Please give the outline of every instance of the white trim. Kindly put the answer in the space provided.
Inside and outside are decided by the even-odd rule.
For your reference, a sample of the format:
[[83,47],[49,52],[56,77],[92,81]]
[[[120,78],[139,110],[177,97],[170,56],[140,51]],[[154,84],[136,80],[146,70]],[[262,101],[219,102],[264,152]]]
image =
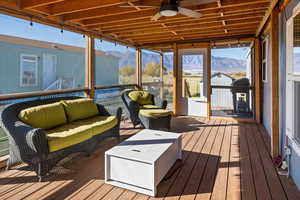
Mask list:
[[[265,54],[265,58],[262,58],[261,66],[264,73],[261,78],[263,83],[268,83],[268,76],[267,61],[267,39],[265,38],[262,42],[262,46],[266,45],[265,46],[265,48],[262,48],[263,52],[261,53]],[[265,64],[265,67],[263,67],[263,64]]]
[[292,137],[288,135],[287,135],[289,139],[289,146],[293,147],[292,148],[296,153],[296,154],[300,155],[300,143],[296,140],[294,140],[296,139]]
[[[37,55],[29,54],[20,54],[20,86],[23,87],[34,87],[38,86],[38,57]],[[33,84],[24,84],[23,81],[23,65],[24,57],[30,57],[34,58],[34,61],[24,59],[28,62],[36,63],[35,64],[35,83]]]
[[[263,83],[268,83],[268,75],[269,75],[268,71],[271,66],[270,63],[270,48],[269,43],[270,45],[269,37],[270,39],[269,35],[265,35],[267,36],[263,39],[263,43],[265,43],[265,50],[264,55],[265,53],[265,59],[262,60],[262,66],[264,62],[265,64],[265,68],[264,72],[265,74],[265,78],[263,75],[264,75],[262,72],[262,77],[261,78]],[[262,67],[263,69],[263,66]]]

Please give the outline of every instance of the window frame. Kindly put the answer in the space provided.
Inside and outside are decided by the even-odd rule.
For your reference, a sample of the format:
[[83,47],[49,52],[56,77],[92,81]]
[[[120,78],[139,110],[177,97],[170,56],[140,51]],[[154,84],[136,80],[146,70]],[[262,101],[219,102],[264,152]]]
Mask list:
[[267,54],[268,54],[267,47],[268,49],[267,44],[267,37],[265,37],[264,39],[263,37],[262,44],[262,62],[261,64],[262,68],[262,72],[261,76],[263,84],[264,83],[268,83],[268,71],[267,64],[268,66],[267,59],[268,59]]
[[298,120],[299,116],[296,115],[296,95],[297,91],[296,90],[296,84],[300,82],[300,72],[294,72],[294,18],[300,14],[300,2],[294,9],[291,17],[287,20],[286,25],[286,76],[285,74],[286,82],[286,106],[285,104],[286,114],[285,118],[286,122],[286,135],[291,139],[292,143],[297,150],[296,150],[300,155],[300,137],[297,136],[296,129],[296,121]]
[[[26,54],[22,53],[21,55],[20,53],[20,86],[23,87],[34,87],[38,86],[38,56],[33,54]],[[33,84],[24,84],[23,81],[24,64],[24,60],[28,62],[31,62],[35,64],[35,68],[34,66],[35,72],[35,83]],[[30,57],[34,58],[34,61],[28,60],[23,58],[26,57]]]

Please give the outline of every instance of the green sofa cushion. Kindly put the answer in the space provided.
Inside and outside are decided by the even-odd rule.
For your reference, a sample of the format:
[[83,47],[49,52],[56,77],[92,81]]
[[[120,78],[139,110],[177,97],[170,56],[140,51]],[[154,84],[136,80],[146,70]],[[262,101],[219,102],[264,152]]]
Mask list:
[[153,104],[152,99],[152,97],[150,93],[145,91],[130,91],[128,95],[130,99],[139,103],[140,105]]
[[76,121],[70,123],[50,130],[46,130],[48,141],[49,151],[52,152],[60,150],[82,142],[89,139],[94,136],[103,133],[108,130],[109,130],[118,124],[118,119],[114,116],[95,116],[90,118]]
[[78,126],[77,124],[69,123],[70,124],[63,125],[59,127],[50,130],[46,130],[46,134],[48,139],[48,147],[50,152],[52,152],[60,150],[71,146],[80,143],[89,139],[92,137],[92,127],[86,126]]
[[143,105],[139,108],[142,109],[160,109],[160,107],[155,105]]
[[35,128],[40,128],[47,129],[51,128],[67,123],[67,120],[64,108],[61,103],[51,103],[53,104],[48,104],[44,105],[36,106],[22,110],[19,114],[18,116],[20,120],[21,120],[25,123]]
[[172,111],[167,110],[163,109],[141,109],[139,112],[139,114],[144,116],[147,117],[165,117],[171,115],[172,115]]
[[116,117],[114,116],[96,116],[86,119],[77,121],[71,123],[81,126],[85,127],[83,126],[91,127],[92,129],[92,135],[94,136],[102,133],[106,131],[111,129],[118,124],[118,121]]
[[82,119],[85,119],[99,114],[99,111],[95,102],[91,99],[85,98],[81,98],[83,99],[69,100],[62,101],[62,103],[65,109],[67,117],[69,122],[71,122]]

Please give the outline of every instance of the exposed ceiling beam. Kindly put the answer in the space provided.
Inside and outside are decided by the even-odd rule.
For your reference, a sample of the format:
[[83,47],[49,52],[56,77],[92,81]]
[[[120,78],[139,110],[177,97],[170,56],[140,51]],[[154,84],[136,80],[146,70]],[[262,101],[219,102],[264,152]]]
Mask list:
[[232,27],[239,26],[243,27],[244,26],[248,26],[254,24],[258,25],[260,21],[261,18],[253,18],[255,19],[237,20],[235,21],[237,22],[232,21],[231,23],[224,26],[222,24],[218,23],[212,23],[205,25],[207,27],[204,29],[201,27],[193,25],[182,28],[173,28],[175,29],[167,28],[162,28],[150,31],[132,32],[131,32],[120,34],[117,35],[121,37],[140,36],[151,35],[157,34],[160,34],[172,31],[176,31],[179,35],[182,32],[187,32],[200,31],[214,30],[216,28],[224,28],[229,29]]
[[272,11],[275,7],[279,1],[280,0],[271,0],[271,5],[265,15],[258,28],[256,32],[256,36],[259,36],[266,23],[272,12]]
[[[228,15],[224,16],[225,17],[215,16],[211,17],[203,18],[196,20],[192,19],[190,20],[186,20],[184,19],[167,23],[163,23],[170,27],[177,28],[184,27],[190,25],[199,26],[203,26],[208,23],[217,22],[221,22],[219,21],[223,19],[226,20],[234,20],[243,19],[254,18],[263,17],[265,12],[260,11],[260,12],[245,13]],[[160,24],[155,23],[153,24],[149,24],[133,25],[129,25],[126,27],[106,28],[101,28],[102,31],[107,33],[111,32],[118,33],[136,31],[138,30],[143,31],[153,30],[154,29],[160,27]]]
[[65,1],[51,5],[49,7],[49,15],[60,15],[75,12],[93,9],[98,8],[102,8],[111,6],[124,4],[128,2],[134,2],[138,0],[85,0],[87,1],[79,0],[67,0],[69,1]]
[[[133,8],[124,8],[113,6],[109,6],[111,7],[102,8],[98,8],[85,11],[76,12],[63,15],[64,22],[65,21],[76,21],[90,19],[97,17],[101,17],[108,16],[130,13],[132,12],[136,12],[137,10]],[[144,8],[137,11],[153,10],[155,8]]]
[[[216,15],[213,15],[209,16],[203,16],[202,18],[198,19],[194,19],[186,17],[182,17],[174,19],[170,19],[160,20],[159,21],[150,23],[142,19],[138,20],[139,19],[127,21],[122,23],[118,22],[115,22],[101,25],[91,26],[90,28],[96,29],[98,28],[104,31],[110,31],[127,30],[132,28],[135,29],[146,27],[150,27],[152,26],[159,25],[159,23],[164,23],[169,25],[173,25],[178,23],[182,23],[182,24],[186,23],[199,22],[204,21],[215,20],[221,17]],[[224,17],[229,17],[237,15],[249,15],[254,14],[259,13],[257,12],[261,13],[263,17],[267,8],[265,7],[261,8],[253,8],[237,11],[228,11]]]
[[[133,21],[141,19],[145,19],[144,22],[147,18],[147,22],[149,23],[149,20],[152,24],[154,22],[149,19],[155,14],[154,10],[147,10],[147,11],[140,12],[142,11],[136,11],[128,14],[124,14],[116,15],[105,17],[98,17],[87,20],[85,20],[81,21],[82,24],[86,26],[104,25],[104,24],[116,22],[123,23],[133,20]],[[250,5],[248,1],[247,1],[243,3],[235,4],[233,3],[229,5],[225,6],[222,5],[222,9],[224,8],[224,12],[228,12],[230,8],[232,12],[233,11],[235,10],[236,12],[241,9],[245,9],[245,8],[249,9],[249,5],[254,7],[253,8],[258,5],[255,4],[254,5],[252,1]],[[197,11],[201,12],[204,16],[208,14],[217,14],[219,13],[219,9],[216,4],[212,7],[208,8],[200,8],[195,11]],[[175,20],[183,17],[180,15],[172,17],[164,18],[163,18],[157,21],[164,21],[164,19],[169,20]],[[258,0],[259,4],[262,2]],[[186,17],[184,18],[188,19],[190,18]]]
[[203,42],[219,40],[233,39],[236,38],[236,39],[243,38],[251,38],[255,36],[255,30],[254,32],[249,34],[249,30],[248,32],[242,31],[236,31],[238,32],[233,32],[224,36],[224,32],[223,34],[207,35],[198,36],[197,39],[195,39],[187,38],[183,41],[179,39],[171,40],[160,40],[142,41],[138,42],[141,44],[137,47],[144,48],[150,48],[151,46],[164,45],[172,44],[176,43],[178,44]]
[[212,32],[200,33],[186,34],[175,36],[170,34],[169,36],[164,36],[160,38],[156,37],[138,38],[131,38],[137,43],[144,43],[147,41],[151,41],[170,40],[180,40],[182,36],[183,37],[186,39],[192,39],[192,38],[196,39],[200,37],[204,37],[205,36],[209,38],[215,35],[226,36],[236,32],[242,32],[245,34],[255,34],[256,26],[255,28],[252,27],[245,29],[238,28],[230,30],[229,30],[227,34],[224,34],[223,29],[218,32]]
[[[208,29],[202,30],[201,29],[197,30],[187,31],[181,32],[177,31],[177,35],[185,37],[185,35],[198,34],[203,33],[201,34],[208,33],[223,33],[224,35],[224,27],[222,26],[215,26]],[[118,35],[120,39],[125,38],[129,38],[133,40],[142,39],[151,37],[156,38],[160,38],[164,35],[168,33],[169,32],[162,34],[162,32],[156,32],[152,34],[151,33],[142,35],[128,35],[124,36],[122,35]],[[250,28],[252,29],[256,29],[259,23],[260,22],[251,22],[253,23],[248,23],[250,24],[246,26],[242,26],[239,24],[227,26],[226,29],[229,31],[239,29],[245,29],[245,30]]]
[[62,2],[65,0],[24,0],[20,1],[20,8],[23,9],[36,8],[36,7],[49,5],[55,3]]

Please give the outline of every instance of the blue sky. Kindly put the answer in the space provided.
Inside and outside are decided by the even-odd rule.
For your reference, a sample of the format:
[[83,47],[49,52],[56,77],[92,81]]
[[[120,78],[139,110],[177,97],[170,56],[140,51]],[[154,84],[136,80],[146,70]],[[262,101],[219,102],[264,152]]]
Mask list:
[[218,57],[226,57],[238,59],[247,59],[248,51],[249,51],[249,47],[243,47],[239,48],[234,48],[218,49],[212,49],[212,55]]
[[[51,27],[49,26],[36,23],[33,23],[33,26],[30,26],[30,21],[25,20],[12,17],[0,14],[0,28],[1,26],[0,34],[13,36],[50,42],[76,46],[83,47],[85,46],[85,40],[81,34],[74,33],[64,30],[62,34],[60,29]],[[235,58],[236,59],[246,59],[247,54],[248,52],[247,48],[233,48],[229,49],[212,49],[212,56]],[[123,52],[129,50],[124,46],[120,45],[116,45],[113,43],[105,41],[100,42],[100,40],[96,40],[96,44],[95,45],[96,49],[106,51],[110,51],[114,50]]]

